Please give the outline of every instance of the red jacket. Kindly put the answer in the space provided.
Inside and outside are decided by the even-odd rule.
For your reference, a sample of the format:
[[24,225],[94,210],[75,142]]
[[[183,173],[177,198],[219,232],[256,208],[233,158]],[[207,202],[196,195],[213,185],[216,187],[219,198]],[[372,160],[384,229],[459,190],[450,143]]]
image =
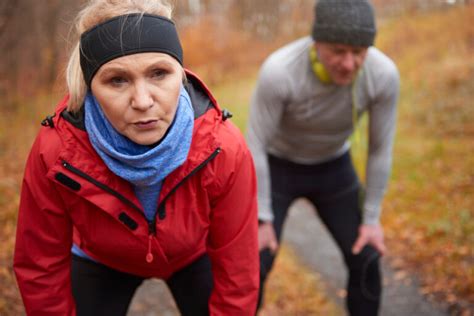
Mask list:
[[148,222],[130,184],[110,171],[91,146],[86,132],[65,119],[65,99],[60,103],[53,118],[46,120],[48,126],[42,128],[31,150],[26,166],[21,196],[14,260],[14,268],[27,313],[31,315],[75,315],[75,309],[70,282],[71,248],[73,241],[92,258],[114,269],[145,277],[167,278],[206,252],[211,260],[214,285],[209,304],[211,315],[255,315],[259,279],[257,228],[256,182],[253,161],[240,131],[225,117],[207,88],[189,71],[188,77],[194,89],[191,93],[196,116],[190,152],[186,162],[167,177],[162,185],[156,221]]

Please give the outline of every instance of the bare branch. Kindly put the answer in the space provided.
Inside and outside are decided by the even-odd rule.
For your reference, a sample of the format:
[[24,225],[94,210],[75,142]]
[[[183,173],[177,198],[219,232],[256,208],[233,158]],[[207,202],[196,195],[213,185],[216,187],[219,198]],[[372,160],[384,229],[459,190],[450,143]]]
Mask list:
[[6,29],[9,22],[12,18],[14,16],[14,12],[18,6],[18,5],[20,1],[16,0],[3,0],[0,5],[0,38],[1,38]]

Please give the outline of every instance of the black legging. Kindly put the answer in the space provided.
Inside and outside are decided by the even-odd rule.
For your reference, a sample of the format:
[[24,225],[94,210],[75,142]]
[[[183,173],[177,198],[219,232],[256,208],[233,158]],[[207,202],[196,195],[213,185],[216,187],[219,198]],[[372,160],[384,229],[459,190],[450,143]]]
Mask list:
[[[126,315],[131,301],[138,286],[143,282],[144,278],[114,270],[101,264],[73,255],[72,264],[72,288],[78,316],[113,316]],[[212,287],[212,277],[209,257],[204,255],[191,264],[174,274],[166,282],[182,315],[202,316],[209,315],[208,303]]]
[[[381,278],[379,268],[379,256],[376,250],[370,246],[366,246],[359,255],[353,255],[351,249],[358,235],[358,229],[361,222],[360,193],[361,189],[358,178],[354,170],[349,153],[347,153],[340,157],[328,162],[312,165],[301,165],[271,156],[269,157],[272,191],[272,205],[274,216],[274,228],[279,241],[290,204],[297,198],[304,197],[313,203],[322,221],[331,233],[342,253],[349,273],[349,278],[347,284],[347,305],[350,315],[361,315],[365,316],[376,315],[380,304],[381,290]],[[259,307],[262,303],[264,282],[272,267],[275,258],[267,248],[260,253],[261,265],[261,279]]]

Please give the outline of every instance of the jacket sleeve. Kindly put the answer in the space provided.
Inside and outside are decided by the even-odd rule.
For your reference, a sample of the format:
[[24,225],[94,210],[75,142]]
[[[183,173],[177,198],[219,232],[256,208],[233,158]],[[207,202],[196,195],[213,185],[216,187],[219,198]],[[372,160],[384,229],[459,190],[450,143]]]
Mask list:
[[75,307],[72,295],[70,277],[72,234],[72,223],[53,184],[46,176],[46,168],[40,148],[40,141],[37,140],[33,146],[28,159],[23,180],[17,227],[14,260],[14,269],[27,314],[32,315],[75,315]]
[[399,93],[399,75],[395,65],[392,62],[381,78],[377,78],[377,83],[379,87],[379,92],[369,110],[369,148],[366,169],[366,177],[367,181],[365,197],[363,207],[364,213],[363,220],[364,224],[378,224],[381,211],[381,205],[390,173],[392,160],[392,150],[394,139],[396,124],[396,112]]
[[[211,261],[213,277],[213,289],[209,303],[211,316],[222,315],[255,315],[259,283],[259,259],[257,239],[258,230],[255,171],[250,153],[246,147],[240,154],[228,153],[223,148],[222,153],[223,158],[215,170],[218,178],[222,181],[221,194],[211,201],[212,205],[210,230],[208,240],[208,251]],[[219,173],[227,175],[225,177],[219,176]],[[236,163],[228,163],[229,159]],[[228,170],[232,170],[229,175]]]

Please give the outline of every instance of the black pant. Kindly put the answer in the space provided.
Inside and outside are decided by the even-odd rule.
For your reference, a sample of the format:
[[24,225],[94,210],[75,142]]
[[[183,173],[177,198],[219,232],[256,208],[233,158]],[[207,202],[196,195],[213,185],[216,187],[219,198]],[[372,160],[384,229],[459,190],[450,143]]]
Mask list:
[[[72,264],[72,288],[78,316],[111,316],[126,315],[129,305],[138,286],[143,282],[144,278],[114,270],[104,265],[73,255]],[[204,255],[191,264],[174,274],[166,282],[175,300],[177,306],[183,316],[192,315],[209,315],[208,303],[212,288],[212,275],[209,257]]]
[[[376,315],[380,304],[381,290],[381,278],[379,268],[379,256],[376,250],[370,246],[366,246],[359,255],[353,255],[351,249],[358,235],[358,229],[361,222],[360,192],[361,188],[358,178],[354,170],[349,152],[340,157],[328,162],[312,165],[301,165],[271,156],[269,158],[272,192],[272,206],[274,214],[274,226],[278,241],[280,239],[289,206],[296,198],[305,197],[314,204],[321,219],[331,233],[342,253],[349,275],[347,286],[347,307],[351,315],[361,315],[365,316]],[[260,252],[261,266],[261,277],[259,307],[262,303],[264,282],[272,267],[275,258],[267,248]]]

